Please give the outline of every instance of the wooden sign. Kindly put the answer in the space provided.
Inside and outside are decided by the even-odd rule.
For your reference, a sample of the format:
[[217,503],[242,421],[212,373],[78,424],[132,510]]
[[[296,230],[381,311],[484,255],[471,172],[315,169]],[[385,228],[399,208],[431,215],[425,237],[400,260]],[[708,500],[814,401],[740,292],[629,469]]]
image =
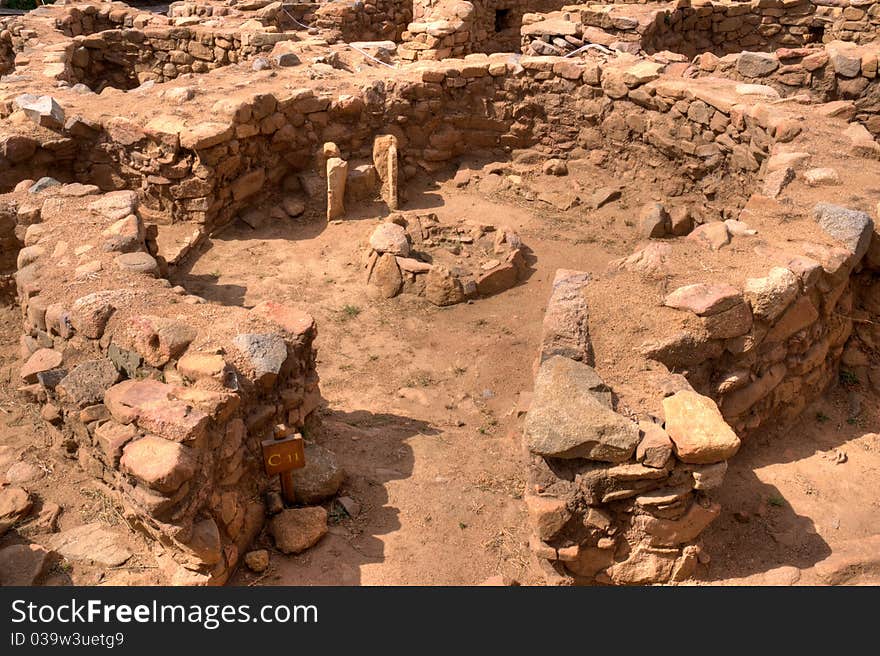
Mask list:
[[266,474],[270,476],[291,471],[305,466],[303,439],[299,434],[293,436],[277,439],[268,439],[261,442]]

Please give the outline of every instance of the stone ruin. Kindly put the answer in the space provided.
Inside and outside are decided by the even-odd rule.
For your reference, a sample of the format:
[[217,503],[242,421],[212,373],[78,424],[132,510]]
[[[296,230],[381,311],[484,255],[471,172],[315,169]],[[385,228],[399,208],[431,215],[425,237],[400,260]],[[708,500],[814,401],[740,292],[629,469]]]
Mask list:
[[364,238],[365,283],[381,298],[412,293],[441,306],[502,292],[527,278],[530,254],[514,231],[466,217],[454,225],[406,207],[406,180],[438,174],[476,150],[509,159],[528,148],[560,161],[582,157],[605,163],[625,185],[633,166],[671,166],[681,177],[668,200],[635,211],[631,224],[644,243],[601,275],[558,270],[547,306],[531,404],[522,429],[530,467],[525,501],[533,528],[532,551],[550,583],[646,584],[690,579],[707,557],[698,535],[720,512],[713,496],[742,440],[761,425],[793,419],[837,377],[841,366],[867,384],[880,386],[878,312],[880,261],[876,198],[858,182],[880,173],[880,79],[877,75],[880,4],[870,0],[688,1],[566,5],[548,0],[326,3],[175,1],[164,16],[119,3],[61,2],[0,20],[0,269],[4,298],[21,310],[20,395],[41,407],[64,437],[55,447],[112,490],[126,510],[126,519],[160,544],[169,581],[181,584],[224,583],[266,521],[268,480],[261,470],[259,442],[274,434],[308,430],[321,399],[314,355],[315,322],[305,310],[269,302],[249,309],[214,305],[169,282],[168,276],[201,242],[233,221],[346,220],[346,200],[369,198],[382,205],[383,222]]
[[451,305],[481,296],[493,295],[511,288],[525,276],[527,271],[526,250],[517,234],[513,231],[473,222],[463,222],[458,225],[441,224],[435,214],[404,217],[396,215],[377,227],[371,235],[366,252],[366,280],[380,297],[391,298],[401,293],[409,293],[424,297],[436,306]]

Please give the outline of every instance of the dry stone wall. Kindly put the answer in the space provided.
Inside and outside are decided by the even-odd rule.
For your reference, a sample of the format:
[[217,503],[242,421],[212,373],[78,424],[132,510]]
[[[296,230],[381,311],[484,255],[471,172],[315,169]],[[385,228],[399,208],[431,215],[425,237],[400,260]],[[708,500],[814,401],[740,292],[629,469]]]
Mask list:
[[261,471],[260,440],[272,437],[279,425],[302,431],[320,400],[312,346],[316,326],[307,313],[270,302],[248,309],[207,305],[161,277],[161,264],[152,255],[134,191],[103,193],[95,186],[46,184],[39,190],[24,188],[4,198],[3,226],[14,215],[17,229],[24,229],[23,248],[17,251],[16,289],[23,317],[21,394],[43,406],[43,415],[58,426],[63,437],[54,447],[63,455],[77,459],[84,470],[113,489],[127,509],[127,519],[165,546],[161,560],[170,580],[178,584],[222,584],[262,526],[264,517],[262,494],[270,483]]
[[[869,79],[852,104],[834,102],[816,110],[777,101],[780,93],[745,76],[741,81],[674,76],[688,67],[676,58],[479,55],[401,67],[366,86],[321,89],[290,83],[227,96],[222,88],[200,100],[211,107],[209,122],[169,112],[142,119],[67,116],[64,95],[7,99],[2,114],[22,129],[2,136],[4,196],[0,210],[0,240],[15,250],[16,292],[23,313],[22,392],[41,404],[65,436],[59,447],[122,495],[134,520],[169,548],[169,570],[178,582],[221,582],[263,520],[257,442],[280,425],[301,430],[319,401],[312,346],[315,325],[306,314],[271,304],[250,310],[210,306],[161,278],[170,259],[158,251],[159,234],[174,223],[192,223],[203,236],[242,214],[265,194],[294,190],[336,217],[345,187],[398,203],[386,172],[406,178],[420,169],[431,173],[476,150],[504,153],[537,146],[546,154],[617,152],[605,165],[619,175],[648,161],[676,166],[683,182],[671,196],[693,193],[713,201],[695,227],[654,206],[638,222],[649,245],[614,265],[620,277],[693,243],[711,255],[768,218],[768,203],[794,178],[818,179],[788,144],[818,152],[822,145],[803,129],[813,112],[825,117],[852,157],[875,159],[879,147],[860,123],[844,124],[860,101],[871,97],[870,57],[834,54],[833,43],[824,52],[837,80]],[[554,581],[648,583],[688,578],[700,560],[699,533],[719,512],[711,497],[742,437],[771,418],[794,416],[837,375],[840,360],[856,363],[863,348],[878,350],[877,324],[852,322],[876,311],[877,237],[866,213],[831,203],[786,209],[785,222],[804,214],[824,232],[783,249],[758,243],[762,266],[740,279],[665,289],[661,310],[690,326],[685,334],[653,333],[638,357],[664,380],[648,384],[658,404],[629,404],[618,381],[594,369],[596,320],[588,299],[593,290],[622,299],[582,272],[559,272],[549,303],[533,401],[524,430],[531,458],[527,503],[536,532],[531,546]],[[381,256],[397,276],[387,288],[420,287],[418,264],[384,246],[373,249],[371,277]],[[76,39],[115,39],[152,30],[113,30]],[[168,52],[190,53],[193,44],[219,46],[181,37]],[[498,254],[518,253],[521,244],[505,233]],[[498,260],[497,269],[520,275],[518,263]],[[62,181],[33,179],[50,165]],[[748,55],[734,59],[700,58],[721,68]],[[377,158],[376,140],[394,145]],[[410,218],[388,222],[406,232]]]
[[398,0],[365,0],[361,2],[353,2],[349,0],[335,0],[319,5],[314,12],[314,20],[305,24],[338,34],[341,39],[346,42],[384,40],[399,41],[413,18],[413,1],[406,2]]
[[830,116],[838,116],[850,120],[855,119],[866,126],[874,135],[880,134],[880,83],[877,72],[877,63],[880,50],[876,45],[860,45],[836,41],[819,48],[779,49],[771,53],[740,53],[718,58],[708,54],[700,55],[695,64],[699,75],[719,76],[772,87],[782,98],[807,93],[816,101],[832,103],[823,110]]
[[667,50],[691,56],[708,51],[719,55],[746,50],[766,50],[781,47],[796,47],[822,40],[822,34],[814,29],[814,6],[807,0],[788,2],[781,0],[767,0],[753,3],[730,2],[678,3],[663,5],[589,5],[565,7],[560,11],[548,14],[529,14],[524,17],[521,33],[523,53],[559,55],[588,43],[595,43],[630,51],[652,53]]
[[67,61],[68,68],[64,77],[71,83],[82,83],[97,92],[107,86],[129,90],[147,81],[162,82],[187,73],[202,73],[272,51],[276,43],[292,39],[292,35],[279,33],[222,32],[193,28],[179,27],[175,28],[153,28],[145,30],[107,30],[91,36],[74,37]]

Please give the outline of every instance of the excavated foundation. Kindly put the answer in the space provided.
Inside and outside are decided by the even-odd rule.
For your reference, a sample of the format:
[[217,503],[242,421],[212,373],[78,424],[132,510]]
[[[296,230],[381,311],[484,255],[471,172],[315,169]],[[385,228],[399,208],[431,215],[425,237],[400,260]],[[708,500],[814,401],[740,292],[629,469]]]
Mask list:
[[[869,183],[880,171],[875,94],[877,46],[866,44],[874,9],[836,13],[808,2],[710,3],[655,6],[486,3],[383,8],[357,15],[343,2],[288,13],[266,7],[232,13],[211,5],[174,4],[168,18],[155,18],[122,5],[49,7],[7,23],[0,36],[0,56],[7,50],[0,177],[0,291],[17,302],[22,314],[21,394],[32,402],[57,407],[62,442],[54,446],[108,486],[128,511],[127,518],[164,547],[163,566],[174,583],[223,583],[263,525],[268,478],[260,470],[260,441],[309,428],[321,399],[313,347],[315,323],[306,310],[268,302],[252,308],[216,305],[170,282],[204,241],[237,219],[257,230],[271,222],[347,220],[347,207],[369,202],[382,222],[363,234],[364,283],[380,298],[412,293],[439,307],[499,294],[527,280],[537,257],[514,231],[469,217],[451,224],[408,204],[406,181],[429,177],[472,184],[467,161],[479,154],[495,163],[477,175],[481,191],[533,202],[583,222],[619,217],[633,248],[599,275],[563,269],[556,273],[535,366],[535,392],[523,426],[530,471],[525,499],[533,529],[530,548],[551,583],[645,584],[690,579],[704,560],[698,535],[720,512],[713,496],[742,440],[759,427],[790,420],[841,376],[877,386],[879,241],[874,225],[877,197]],[[578,163],[597,170],[591,184],[552,185]],[[349,48],[354,33],[401,42]],[[43,28],[51,46],[36,49]],[[278,31],[295,18],[297,32]]]

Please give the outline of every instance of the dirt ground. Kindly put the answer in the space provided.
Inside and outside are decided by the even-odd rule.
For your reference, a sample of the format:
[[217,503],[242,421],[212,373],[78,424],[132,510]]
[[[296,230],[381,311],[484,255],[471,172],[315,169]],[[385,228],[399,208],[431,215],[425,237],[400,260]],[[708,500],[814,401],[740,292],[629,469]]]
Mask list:
[[[496,296],[442,309],[410,295],[384,301],[371,297],[363,278],[361,250],[379,215],[373,206],[350,207],[346,220],[328,224],[317,217],[274,224],[256,231],[238,222],[213,238],[174,275],[174,280],[211,302],[250,306],[268,299],[305,305],[318,320],[318,369],[325,400],[318,442],[334,451],[348,475],[341,491],[361,505],[354,519],[332,510],[330,535],[300,556],[284,556],[273,550],[270,569],[259,577],[242,568],[231,582],[242,585],[473,585],[499,573],[529,585],[542,582],[530,564],[523,498],[525,472],[517,419],[531,385],[543,314],[555,271],[562,267],[602,274],[609,260],[630,253],[635,242],[628,210],[650,200],[649,185],[629,186],[620,202],[599,212],[563,211],[536,198],[540,193],[559,196],[578,179],[559,181],[544,177],[545,188],[534,189],[494,178],[459,189],[452,182],[413,184],[405,209],[435,212],[444,221],[467,218],[514,228],[532,251],[532,273],[519,285]],[[700,584],[805,584],[819,581],[812,567],[838,550],[849,553],[853,543],[880,533],[880,500],[873,482],[880,463],[878,402],[865,390],[839,385],[810,407],[794,426],[754,435],[734,458],[719,497],[724,513],[703,535],[711,559]],[[65,506],[61,524],[83,523],[101,512],[123,532],[123,525],[72,461],[54,460],[45,427],[34,410],[15,400],[5,380],[0,405],[0,443],[28,450],[25,457],[46,462],[51,473],[36,483],[37,494]],[[127,535],[136,557],[123,572],[103,573],[80,563],[60,563],[52,583],[154,582],[150,558],[136,536]],[[2,372],[17,374],[17,312],[2,310]],[[851,582],[869,582],[871,574],[860,571]],[[263,535],[257,544],[271,549],[271,540]]]

